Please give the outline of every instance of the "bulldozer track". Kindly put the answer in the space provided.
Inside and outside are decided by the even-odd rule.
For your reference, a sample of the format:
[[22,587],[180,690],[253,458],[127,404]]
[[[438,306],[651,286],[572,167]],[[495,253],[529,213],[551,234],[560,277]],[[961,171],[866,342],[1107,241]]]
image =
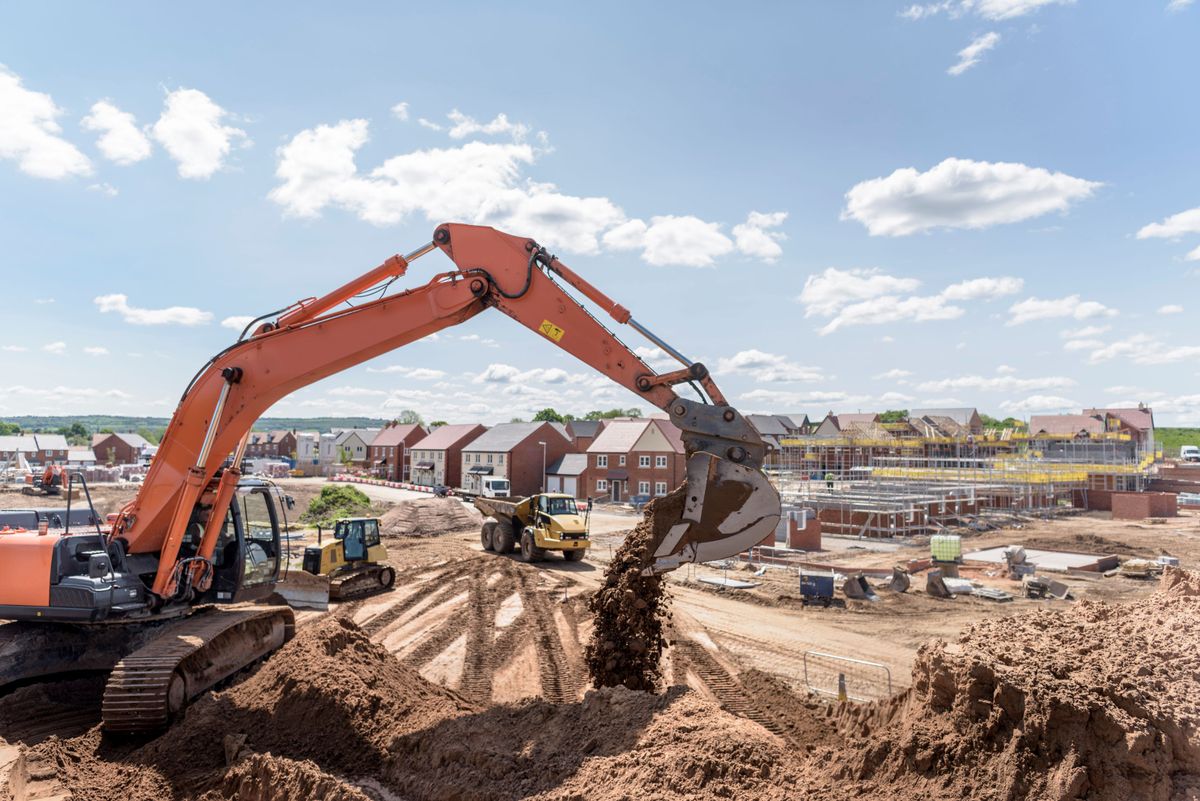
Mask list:
[[555,702],[574,702],[578,695],[578,677],[569,660],[559,637],[553,609],[545,593],[537,588],[535,577],[541,576],[538,570],[518,569],[517,574],[518,586],[525,609],[531,617],[531,631],[535,644],[543,697]]
[[509,577],[507,568],[502,568],[502,581],[496,587],[488,588],[486,573],[480,575],[470,588],[469,611],[466,646],[460,689],[463,694],[474,700],[486,702],[491,699],[495,664],[494,632],[496,612],[501,600],[507,593],[507,587],[501,592],[500,585]]
[[692,640],[676,639],[672,657],[674,661],[673,676],[677,684],[689,665],[711,691],[726,711],[753,721],[769,731],[782,737],[787,737],[787,730],[760,707],[741,682],[720,665],[707,649]]
[[[120,660],[112,670],[105,688],[101,708],[104,729],[117,733],[144,733],[165,727],[186,702],[261,658],[290,638],[294,630],[294,615],[288,607],[260,607],[239,609],[217,608],[198,614],[183,625],[171,628],[168,636],[160,636]],[[282,642],[273,645],[276,624],[283,625]]]
[[374,638],[383,633],[385,629],[395,622],[406,613],[423,602],[427,602],[433,607],[461,592],[461,588],[457,586],[457,581],[475,568],[471,561],[457,564],[439,572],[423,584],[439,584],[450,582],[432,594],[415,592],[397,603],[388,607],[377,615],[361,624],[362,631]]

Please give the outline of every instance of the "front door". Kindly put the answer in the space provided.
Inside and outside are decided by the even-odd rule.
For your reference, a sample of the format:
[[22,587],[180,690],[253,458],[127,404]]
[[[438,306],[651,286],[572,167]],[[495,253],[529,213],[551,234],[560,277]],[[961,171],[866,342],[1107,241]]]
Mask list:
[[611,481],[611,500],[618,503],[621,499],[621,483],[618,479]]

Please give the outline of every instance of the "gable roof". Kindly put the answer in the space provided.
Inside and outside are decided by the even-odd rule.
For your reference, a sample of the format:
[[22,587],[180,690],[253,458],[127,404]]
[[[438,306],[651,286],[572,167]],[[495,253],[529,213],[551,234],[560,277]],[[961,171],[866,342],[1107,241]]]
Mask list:
[[444,450],[457,444],[462,440],[468,437],[474,437],[488,430],[479,423],[472,424],[460,424],[440,426],[412,446],[413,449],[432,450]]
[[656,418],[652,418],[654,424],[658,426],[676,453],[684,453],[685,449],[682,438],[682,431],[676,426],[668,420]]
[[581,475],[585,472],[588,463],[586,454],[565,454],[546,468],[547,475],[555,475],[576,476]]
[[540,436],[550,436],[550,431],[562,436],[561,430],[552,424],[541,422],[527,422],[523,423],[511,423],[495,425],[463,448],[463,452],[507,452],[537,433]]
[[866,425],[879,422],[879,415],[876,413],[846,413],[834,415],[835,423],[840,430],[843,430],[849,426],[856,425]]
[[1086,409],[1082,412],[1087,415],[1111,415],[1118,418],[1126,425],[1136,430],[1150,430],[1154,429],[1152,410],[1148,407],[1141,408],[1104,408]]
[[381,446],[396,446],[401,444],[414,432],[418,431],[424,434],[424,430],[419,424],[398,424],[383,428],[368,444],[374,447]]
[[68,450],[69,446],[65,436],[58,434],[35,434],[34,438],[37,444],[39,450]]
[[593,421],[589,420],[571,420],[568,426],[575,438],[585,437],[590,438],[596,437],[602,427],[602,421],[597,420]]
[[334,437],[334,443],[339,446],[352,436],[356,436],[366,445],[370,445],[374,438],[380,429],[342,429],[333,431]]
[[143,437],[139,434],[127,432],[117,432],[115,433],[102,433],[94,434],[92,438],[92,444],[93,448],[108,437],[115,436],[131,447],[138,449],[149,447],[150,443]]
[[934,417],[949,418],[962,426],[970,426],[977,411],[975,407],[949,407],[945,408],[910,409],[909,418]]
[[614,420],[608,423],[587,449],[589,453],[595,452],[600,453],[627,452],[631,450],[651,423],[650,419],[638,419],[636,420]]
[[789,434],[788,426],[777,415],[751,414],[746,416],[746,418],[761,436],[784,437]]
[[5,435],[0,437],[0,451],[11,452],[21,451],[24,452],[33,452],[39,449],[33,435]]
[[1042,433],[1057,435],[1075,435],[1081,432],[1094,433],[1100,434],[1104,432],[1104,423],[1099,418],[1085,414],[1060,414],[1058,415],[1034,415],[1030,417],[1029,431],[1033,434]]

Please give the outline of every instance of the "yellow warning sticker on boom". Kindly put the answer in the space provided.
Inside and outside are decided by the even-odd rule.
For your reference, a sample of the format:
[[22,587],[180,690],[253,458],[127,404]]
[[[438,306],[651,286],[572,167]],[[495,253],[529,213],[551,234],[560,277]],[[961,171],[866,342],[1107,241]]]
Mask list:
[[544,320],[539,327],[540,332],[549,338],[556,342],[560,342],[566,332],[562,329],[548,320]]

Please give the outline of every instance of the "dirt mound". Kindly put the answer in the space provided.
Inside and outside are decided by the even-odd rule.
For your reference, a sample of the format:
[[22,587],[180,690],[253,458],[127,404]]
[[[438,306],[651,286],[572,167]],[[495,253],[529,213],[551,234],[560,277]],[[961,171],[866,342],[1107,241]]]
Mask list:
[[1043,536],[1024,539],[1019,543],[1025,547],[1044,550],[1069,551],[1102,555],[1117,554],[1144,557],[1156,556],[1158,552],[1152,549],[1117,540],[1091,533],[1075,533],[1068,536]]
[[1176,597],[1200,596],[1200,573],[1172,567],[1165,567],[1160,582],[1160,592]]
[[426,537],[479,528],[483,516],[474,508],[455,498],[432,498],[398,502],[380,518],[381,534],[386,537]]
[[660,677],[660,659],[664,645],[663,624],[669,617],[667,588],[662,576],[643,576],[641,572],[647,563],[651,543],[681,517],[687,485],[653,501],[646,507],[642,521],[626,538],[606,569],[604,586],[590,598],[589,607],[594,619],[592,635],[585,649],[585,658],[593,683],[599,687],[621,686],[637,690],[654,690]]
[[202,801],[222,801],[226,799],[241,801],[371,801],[371,797],[357,787],[326,773],[317,765],[308,761],[299,761],[259,754],[251,754],[234,765],[227,771],[218,789],[207,794]]
[[795,762],[779,740],[751,722],[730,715],[686,688],[674,687],[660,696],[617,687],[589,691],[582,702],[560,706],[537,700],[489,709],[483,713],[447,721],[433,730],[398,739],[393,760],[385,773],[385,784],[405,798],[473,801],[519,799],[587,799],[591,801],[616,801],[634,798],[683,799],[753,798],[766,800],[794,798],[800,776]]
[[1163,581],[1170,589],[1125,606],[1082,602],[1065,611],[1044,611],[987,621],[968,629],[956,644],[937,643],[923,647],[914,668],[912,690],[891,702],[847,711],[840,722],[852,740],[846,752],[833,756],[841,766],[834,778],[859,783],[858,792],[906,799],[930,796],[993,799],[1168,799],[1174,776],[1200,773],[1200,597],[1180,590],[1200,585],[1200,576],[1177,571]]

